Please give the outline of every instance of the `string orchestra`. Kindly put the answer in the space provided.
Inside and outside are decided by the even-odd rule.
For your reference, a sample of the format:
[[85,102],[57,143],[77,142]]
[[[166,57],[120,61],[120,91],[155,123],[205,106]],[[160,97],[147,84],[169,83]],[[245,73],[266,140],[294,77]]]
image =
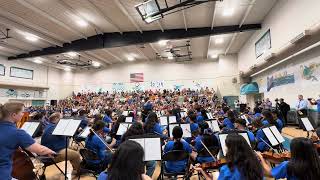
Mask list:
[[[70,161],[73,170],[72,175],[80,178],[85,170],[89,170],[101,180],[149,179],[154,178],[163,179],[167,177],[189,179],[193,176],[198,176],[204,179],[214,179],[212,172],[219,172],[217,179],[238,179],[257,180],[265,177],[315,180],[320,178],[319,141],[320,130],[315,130],[311,137],[301,137],[290,140],[289,148],[284,145],[281,133],[284,126],[280,113],[275,109],[256,107],[252,111],[248,108],[240,112],[228,106],[226,102],[220,101],[214,91],[207,88],[200,91],[187,90],[175,91],[170,90],[123,93],[79,93],[60,101],[57,106],[34,107],[25,107],[20,103],[6,103],[0,107],[0,132],[5,135],[0,136],[0,175],[2,180],[8,180],[13,178],[21,180],[41,179],[45,178],[45,173],[40,171],[49,161],[51,165],[64,161]],[[31,125],[26,129],[15,127],[22,117],[24,112],[29,112],[31,116],[27,122],[38,122],[38,126],[31,135],[26,130],[31,129]],[[76,130],[69,136],[55,135],[54,131],[58,131],[65,119],[72,119],[69,124],[65,126],[64,131],[71,131],[72,126],[76,126]],[[155,169],[160,166],[160,174],[155,178]],[[62,175],[66,176],[67,172],[60,169]],[[72,121],[79,121],[78,125],[72,125]],[[138,140],[133,138],[139,136]]]

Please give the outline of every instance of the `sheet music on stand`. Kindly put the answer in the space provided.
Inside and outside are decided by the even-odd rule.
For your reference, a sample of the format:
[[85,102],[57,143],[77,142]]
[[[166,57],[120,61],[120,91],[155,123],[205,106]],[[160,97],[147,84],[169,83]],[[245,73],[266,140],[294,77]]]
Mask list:
[[168,117],[166,116],[161,116],[160,119],[160,125],[163,126],[167,126],[168,124]]
[[[226,144],[225,142],[228,135],[228,133],[222,133],[218,135],[219,137],[220,142],[223,155],[226,156],[227,150]],[[245,132],[239,132],[238,134],[242,136],[246,139],[247,142],[250,146],[251,148],[251,144],[247,133]]]
[[122,115],[127,116],[128,116],[128,111],[124,111],[123,110]]
[[170,137],[173,137],[172,132],[174,128],[174,127],[179,126],[181,127],[183,131],[183,136],[181,137],[185,137],[189,138],[187,137],[192,137],[190,124],[169,124],[169,133]]
[[183,118],[187,117],[187,113],[185,111],[181,111],[180,114],[182,118]]
[[148,137],[144,138],[130,138],[128,139],[134,141],[138,143],[143,147],[144,151],[144,161],[160,161],[161,159],[161,154],[162,156],[161,149],[161,138],[157,137],[151,138],[147,138]]
[[267,138],[271,144],[272,146],[276,146],[285,141],[281,134],[280,133],[275,126],[271,126],[273,127],[267,127],[262,129]]
[[274,136],[275,136],[279,143],[283,143],[285,140],[279,131],[276,127],[277,126],[271,126],[270,129]]
[[60,119],[60,120],[54,130],[52,134],[53,135],[69,136],[70,137],[74,135],[78,128],[81,122],[81,120],[67,119]]
[[133,122],[133,117],[126,117],[125,122]]
[[87,138],[87,137],[90,133],[90,128],[92,128],[88,126],[86,127],[85,127],[83,131],[79,134],[79,137],[83,138]]
[[129,128],[132,124],[126,123],[120,123],[119,126],[118,130],[116,134],[117,135],[123,135]]
[[41,122],[25,122],[21,128],[22,129],[27,132],[30,136],[34,136],[35,133],[39,127],[40,123]]
[[176,120],[176,116],[169,116],[169,124],[176,123],[177,121]]
[[212,120],[210,121],[206,121],[208,124],[210,128],[213,132],[219,132],[220,130],[220,126],[219,128],[218,121],[216,120]]
[[313,131],[314,129],[313,125],[311,123],[308,118],[301,118],[301,120],[304,126],[306,131]]
[[209,120],[210,119],[214,119],[211,112],[210,112],[206,113],[206,114]]

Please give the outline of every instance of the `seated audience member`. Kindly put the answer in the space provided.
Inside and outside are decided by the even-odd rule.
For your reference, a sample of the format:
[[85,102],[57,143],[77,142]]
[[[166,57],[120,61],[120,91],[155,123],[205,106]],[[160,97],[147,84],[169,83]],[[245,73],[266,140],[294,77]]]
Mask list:
[[129,140],[121,144],[113,156],[112,159],[110,166],[105,172],[103,172],[99,175],[98,180],[151,180],[150,176],[145,175],[145,169],[143,160],[144,155],[144,151],[140,144],[136,142]]
[[44,132],[41,139],[41,144],[51,149],[57,153],[57,155],[54,159],[55,162],[61,162],[65,160],[65,148],[68,148],[67,151],[68,159],[71,163],[73,167],[73,173],[75,174],[79,173],[80,163],[81,162],[80,155],[77,151],[75,151],[66,147],[66,137],[64,136],[56,136],[51,134],[54,130],[59,121],[60,121],[61,115],[60,113],[53,113],[49,118],[49,123],[44,131]]

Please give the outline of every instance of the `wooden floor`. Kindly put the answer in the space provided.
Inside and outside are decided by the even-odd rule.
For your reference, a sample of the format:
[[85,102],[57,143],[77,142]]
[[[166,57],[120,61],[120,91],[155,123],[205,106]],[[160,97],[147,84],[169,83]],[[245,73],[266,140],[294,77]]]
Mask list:
[[[308,134],[300,129],[296,129],[296,127],[287,127],[283,129],[283,135],[290,138],[299,137],[306,137],[307,135]],[[64,178],[59,171],[55,166],[49,166],[46,171],[45,173],[47,180],[63,180]],[[158,164],[155,171],[153,176],[152,179],[157,179],[160,173],[160,168],[159,164]],[[82,180],[95,180],[96,178],[89,175],[83,175],[79,178]],[[77,177],[74,177],[70,178],[71,176],[72,167],[70,163],[68,161],[68,175],[69,179],[77,179]],[[60,162],[62,163],[58,163],[58,165],[64,172],[64,162]],[[195,175],[191,177],[191,180],[197,180],[199,176]],[[216,180],[219,174],[218,172],[214,172],[213,175],[215,178]]]

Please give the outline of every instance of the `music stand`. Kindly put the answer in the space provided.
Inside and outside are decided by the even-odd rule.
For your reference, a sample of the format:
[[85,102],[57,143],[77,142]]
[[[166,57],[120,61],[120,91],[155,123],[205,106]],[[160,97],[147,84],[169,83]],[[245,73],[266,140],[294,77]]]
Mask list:
[[25,122],[21,128],[22,129],[28,133],[29,135],[33,137],[35,135],[36,131],[38,131],[40,123],[41,122]]
[[192,137],[190,124],[186,123],[177,123],[173,124],[169,124],[169,136],[172,137],[173,137],[172,132],[174,127],[179,126],[182,128],[183,132],[183,137],[190,138],[188,137]]
[[136,136],[132,136],[127,139],[130,140],[134,141],[138,143],[143,147],[144,153],[144,161],[159,161],[161,160],[162,152],[161,143],[161,139],[159,136],[151,135],[140,135]]
[[[221,133],[218,135],[219,137],[221,148],[223,155],[226,156],[227,150],[226,144],[225,142],[228,135],[229,134],[231,133],[225,132],[225,133]],[[243,136],[251,148],[251,145],[248,135],[246,131],[241,131],[243,132],[237,132],[237,134]]]
[[168,124],[168,116],[160,116],[160,125],[163,126],[167,126]]
[[132,123],[133,121],[133,117],[126,117],[125,122],[127,122]]
[[121,136],[129,129],[132,124],[128,123],[121,123],[120,122],[119,127],[117,131],[116,135],[120,135]]
[[220,128],[217,120],[214,120],[210,119],[205,121],[208,123],[210,129],[214,132],[220,132]]
[[[281,134],[276,127],[277,126],[270,126],[272,127],[267,127],[262,129],[262,130],[271,144],[272,147],[274,147],[282,144],[285,140]],[[281,147],[280,145],[280,149],[281,151]]]
[[206,114],[209,120],[210,119],[214,119],[214,118],[211,112],[210,112],[206,113]]
[[64,136],[66,137],[66,141],[65,155],[65,180],[67,180],[68,179],[67,174],[67,156],[68,142],[68,138],[73,137],[79,126],[81,122],[81,120],[65,119],[61,119],[56,126],[53,132],[52,131],[52,135],[60,136]]

